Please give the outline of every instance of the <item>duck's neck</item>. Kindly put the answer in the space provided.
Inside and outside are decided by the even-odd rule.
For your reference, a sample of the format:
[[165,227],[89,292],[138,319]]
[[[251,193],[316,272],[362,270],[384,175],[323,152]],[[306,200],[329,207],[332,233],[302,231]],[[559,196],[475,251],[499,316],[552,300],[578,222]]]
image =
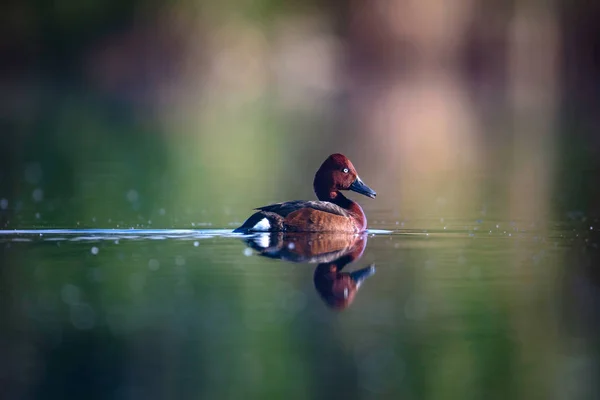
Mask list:
[[328,190],[326,191],[315,191],[318,199],[322,201],[327,201],[335,204],[348,211],[354,215],[357,223],[361,231],[365,229],[367,224],[366,217],[362,209],[359,204],[351,200],[346,197],[339,191],[332,191]]

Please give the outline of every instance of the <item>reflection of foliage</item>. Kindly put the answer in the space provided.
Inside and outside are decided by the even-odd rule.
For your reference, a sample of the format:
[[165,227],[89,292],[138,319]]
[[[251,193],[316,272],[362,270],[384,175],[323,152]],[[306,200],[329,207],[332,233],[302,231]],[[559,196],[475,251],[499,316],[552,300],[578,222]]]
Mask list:
[[[48,393],[79,387],[70,379],[74,365],[86,364],[86,370],[95,371],[82,392],[125,385],[171,393],[239,395],[252,392],[261,397],[296,391],[304,399],[318,394],[401,393],[424,399],[497,397],[525,398],[546,388],[550,374],[538,359],[554,349],[554,339],[529,335],[527,323],[517,323],[521,308],[531,301],[530,295],[517,302],[496,271],[505,264],[479,253],[476,247],[463,249],[466,262],[454,263],[455,248],[433,247],[377,253],[387,278],[371,281],[366,295],[342,318],[324,308],[310,286],[311,266],[298,265],[295,269],[257,257],[245,257],[238,241],[203,239],[197,248],[187,241],[62,242],[14,243],[10,265],[21,265],[3,276],[1,295],[8,284],[24,296],[0,302],[13,317],[10,326],[29,326],[16,347],[37,343],[32,357],[55,367],[46,374],[23,374],[20,379]],[[374,237],[371,243],[379,249],[403,238]],[[423,260],[433,260],[438,267],[422,273]],[[542,328],[552,323],[541,314],[534,323]],[[506,241],[501,238],[491,247],[500,250]],[[464,273],[483,264],[479,275]],[[538,278],[544,280],[548,269],[540,269]],[[96,255],[89,251],[92,244],[100,249]],[[402,255],[405,262],[397,264],[397,256]]]
[[[137,225],[137,215],[151,216],[154,212],[155,203],[147,201],[154,196],[164,199],[168,193],[169,183],[164,181],[165,157],[161,136],[144,127],[130,117],[121,113],[113,107],[96,99],[84,100],[79,97],[61,97],[42,101],[33,121],[28,121],[28,140],[23,142],[11,172],[20,183],[15,189],[10,200],[16,213],[10,226],[31,226],[41,224],[47,226],[91,226],[93,217],[100,224],[106,224],[109,219],[115,221],[110,226],[120,223]],[[31,165],[40,167],[39,181],[29,182],[20,177]],[[38,204],[30,194],[37,188],[44,190],[44,201]],[[126,193],[132,189],[138,191],[140,202],[127,202]],[[34,217],[37,212],[42,218]]]

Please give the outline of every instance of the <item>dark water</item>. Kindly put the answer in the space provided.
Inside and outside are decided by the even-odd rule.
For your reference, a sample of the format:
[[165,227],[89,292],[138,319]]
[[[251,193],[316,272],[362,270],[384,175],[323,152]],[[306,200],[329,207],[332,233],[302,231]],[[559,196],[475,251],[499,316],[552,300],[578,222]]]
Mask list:
[[479,399],[483,398],[598,399],[600,315],[600,280],[593,267],[599,259],[594,227],[587,224],[508,222],[477,220],[473,221],[413,221],[410,226],[429,226],[433,229],[410,229],[394,222],[382,223],[366,235],[267,236],[251,237],[232,234],[230,230],[58,230],[0,231],[0,245],[4,262],[0,286],[3,398],[333,398]]

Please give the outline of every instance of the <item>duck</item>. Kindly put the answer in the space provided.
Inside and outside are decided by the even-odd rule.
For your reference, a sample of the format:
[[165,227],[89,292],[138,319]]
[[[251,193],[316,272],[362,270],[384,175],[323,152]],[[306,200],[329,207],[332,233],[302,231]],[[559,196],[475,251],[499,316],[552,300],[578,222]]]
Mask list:
[[337,153],[329,156],[316,172],[313,183],[313,189],[319,201],[313,201],[297,200],[278,203],[256,208],[257,212],[252,215],[238,228],[233,232],[247,234],[255,232],[337,232],[360,233],[367,229],[367,217],[359,204],[343,195],[341,191],[348,190],[364,195],[370,198],[376,198],[376,192],[364,183],[360,178],[352,162],[342,154]]

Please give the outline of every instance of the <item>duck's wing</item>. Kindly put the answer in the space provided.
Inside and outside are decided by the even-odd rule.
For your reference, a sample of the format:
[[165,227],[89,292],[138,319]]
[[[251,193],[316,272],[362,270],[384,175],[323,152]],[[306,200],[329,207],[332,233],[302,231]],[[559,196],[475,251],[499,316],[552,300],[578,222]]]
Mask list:
[[336,215],[347,217],[351,216],[345,209],[333,203],[325,201],[307,201],[297,200],[295,201],[291,201],[273,204],[257,208],[256,210],[275,213],[285,218],[289,214],[303,208],[311,208],[316,210],[330,213]]

